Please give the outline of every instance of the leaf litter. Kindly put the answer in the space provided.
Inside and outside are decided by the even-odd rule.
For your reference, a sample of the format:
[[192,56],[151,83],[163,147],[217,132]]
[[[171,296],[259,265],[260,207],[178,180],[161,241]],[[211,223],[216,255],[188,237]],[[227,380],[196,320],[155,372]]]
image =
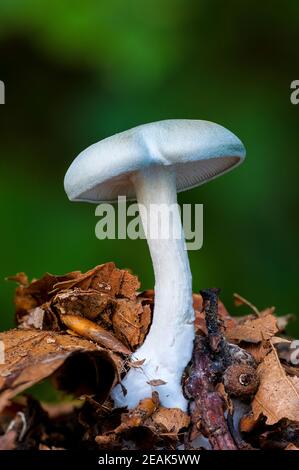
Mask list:
[[[15,310],[16,328],[0,334],[5,347],[5,363],[0,365],[0,450],[24,449],[54,450],[61,449],[228,449],[232,450],[269,449],[299,450],[299,362],[291,340],[286,337],[285,330],[291,315],[276,316],[273,306],[260,312],[254,304],[238,294],[234,294],[235,304],[248,308],[248,314],[242,317],[231,316],[219,298],[219,289],[205,289],[193,295],[196,336],[192,359],[183,376],[182,386],[189,401],[188,412],[161,407],[158,391],[141,401],[134,410],[114,409],[110,391],[131,367],[142,368],[144,360],[130,361],[130,354],[143,343],[150,328],[155,299],[153,290],[139,292],[140,284],[136,276],[110,262],[96,267],[84,273],[77,270],[61,276],[48,274],[30,282],[24,272],[8,278],[18,284],[15,295]],[[51,380],[55,388],[69,395],[54,404],[40,402],[31,396],[31,387],[47,378]],[[166,383],[158,379],[151,382],[162,387]]]

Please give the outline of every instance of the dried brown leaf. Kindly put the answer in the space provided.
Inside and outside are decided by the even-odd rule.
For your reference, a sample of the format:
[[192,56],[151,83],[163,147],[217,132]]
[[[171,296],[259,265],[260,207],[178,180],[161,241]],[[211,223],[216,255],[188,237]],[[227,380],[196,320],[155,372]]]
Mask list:
[[[38,280],[32,281],[29,285],[25,284],[21,284],[16,290],[15,295],[15,299],[16,317],[18,322],[21,322],[23,316],[29,314],[31,310],[47,302],[51,299],[53,295],[52,293],[54,285],[58,282],[69,279],[73,279],[79,276],[80,272],[76,271],[77,272],[72,272],[63,276],[54,276],[48,273]],[[13,280],[13,276],[9,278]]]
[[33,328],[43,330],[48,330],[59,331],[60,329],[57,316],[52,309],[49,302],[45,302],[45,303],[30,310],[28,314],[23,315],[19,320],[19,327],[25,329],[31,329]]
[[167,408],[161,407],[155,411],[149,419],[145,421],[144,425],[150,428],[158,434],[172,434],[176,437],[179,432],[184,428],[188,428],[190,421],[190,417],[186,413],[181,410],[177,408]]
[[117,337],[132,349],[134,349],[142,344],[151,322],[151,310],[149,305],[144,305],[144,307],[140,301],[132,301],[124,299],[117,299],[115,309],[111,317],[113,330]]
[[[24,316],[29,314],[34,309],[43,305],[51,300],[53,296],[63,290],[79,288],[84,291],[89,290],[93,290],[104,294],[108,294],[109,297],[126,298],[132,300],[136,300],[136,292],[140,285],[137,277],[127,271],[116,268],[114,263],[106,263],[92,269],[85,273],[78,271],[71,272],[62,276],[55,276],[47,273],[42,278],[32,281],[29,285],[27,276],[22,272],[8,279],[16,281],[20,284],[17,288],[15,295],[16,317],[18,322],[21,323]],[[87,305],[86,309],[91,312]]]
[[118,426],[113,429],[103,433],[95,437],[95,441],[103,448],[112,448],[120,446],[121,435],[133,429],[144,425],[144,422],[155,412],[159,405],[159,400],[158,395],[155,391],[150,398],[146,398],[140,401],[136,408],[127,412],[121,414],[121,422]]
[[54,287],[56,291],[70,289],[77,287],[86,290],[92,289],[109,294],[112,297],[122,297],[134,300],[136,297],[136,292],[140,285],[138,278],[127,271],[116,268],[115,264],[111,262],[97,266],[85,273],[81,274],[74,279],[56,283]]
[[147,382],[147,383],[152,386],[154,387],[164,385],[168,382],[166,382],[161,379],[154,379]]
[[272,349],[269,341],[262,341],[258,343],[254,343],[242,342],[241,341],[240,346],[253,356],[257,364],[261,363],[264,359],[266,356],[271,350]]
[[121,418],[122,422],[114,431],[115,434],[119,434],[124,432],[134,427],[138,427],[142,425],[157,409],[159,405],[159,400],[158,395],[155,391],[150,398],[146,398],[140,401],[136,408],[128,413],[123,413]]
[[277,423],[280,419],[285,418],[294,421],[299,421],[299,379],[296,377],[289,377],[285,372],[281,364],[274,348],[265,358],[258,368],[258,374],[260,381],[260,385],[252,403],[253,416],[256,421],[262,413],[267,418],[266,423],[270,425]]
[[226,336],[229,341],[236,341],[238,342],[243,341],[251,343],[257,343],[264,340],[270,339],[278,330],[277,325],[277,321],[276,317],[272,313],[272,311],[268,311],[260,315],[259,318],[247,319],[243,322],[239,322],[235,327],[231,328],[226,331]]
[[[4,341],[5,351],[5,364],[0,364],[0,402],[4,408],[9,399],[47,377],[51,376],[55,372],[59,377],[59,371],[64,369],[65,382],[68,387],[68,391],[81,394],[86,392],[87,386],[100,395],[106,397],[110,390],[120,367],[119,358],[112,353],[85,339],[59,333],[31,330],[20,330],[16,329],[0,334],[0,340]],[[76,373],[76,380],[73,379]]]
[[52,300],[52,304],[59,314],[81,315],[90,320],[96,320],[105,310],[113,308],[115,302],[109,295],[93,289],[85,290],[78,288],[72,288],[74,289],[64,290],[58,293]]

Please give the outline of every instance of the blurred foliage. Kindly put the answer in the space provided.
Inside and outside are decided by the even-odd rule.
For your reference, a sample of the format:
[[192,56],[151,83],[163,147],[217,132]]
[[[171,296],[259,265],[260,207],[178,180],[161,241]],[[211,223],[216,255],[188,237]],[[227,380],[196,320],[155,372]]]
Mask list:
[[[299,230],[298,209],[298,108],[290,103],[290,82],[298,78],[299,2],[290,0],[280,2],[200,0],[100,0],[73,1],[0,0],[0,79],[6,83],[6,104],[0,107],[0,197],[2,222],[1,243],[1,277],[24,270],[32,277],[39,277],[46,271],[59,274],[75,269],[83,270],[112,259],[121,267],[128,267],[138,274],[144,288],[153,286],[153,273],[145,241],[113,240],[98,241],[94,234],[95,223],[94,206],[87,204],[71,204],[63,192],[63,176],[71,160],[86,146],[109,135],[141,123],[170,118],[194,118],[211,120],[226,126],[238,135],[247,147],[248,157],[244,165],[219,180],[180,195],[180,202],[204,203],[205,221],[204,248],[189,254],[196,292],[202,287],[221,286],[226,305],[232,310],[232,293],[236,291],[262,307],[276,304],[278,313],[299,312],[297,297],[297,257],[296,242]],[[13,325],[13,284],[0,282],[1,329]],[[298,321],[288,331],[299,334]]]

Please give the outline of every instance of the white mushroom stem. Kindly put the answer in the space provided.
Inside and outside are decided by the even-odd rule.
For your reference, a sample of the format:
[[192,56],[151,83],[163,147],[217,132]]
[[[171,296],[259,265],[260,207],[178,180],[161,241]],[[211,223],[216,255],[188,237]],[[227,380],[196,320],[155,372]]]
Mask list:
[[[127,391],[126,396],[119,385],[113,390],[113,397],[117,406],[135,407],[141,399],[151,395],[153,390],[158,390],[161,404],[166,407],[180,408],[186,411],[187,403],[182,393],[181,378],[184,370],[191,358],[194,338],[194,312],[192,304],[192,280],[180,216],[180,212],[177,203],[176,176],[174,170],[164,166],[157,166],[146,169],[135,174],[132,180],[135,187],[141,218],[147,237],[155,275],[155,304],[152,325],[143,345],[132,355],[132,360],[145,360],[140,368],[132,368],[123,380],[123,384]],[[163,204],[166,211],[164,220],[160,220],[159,228],[169,228],[170,237],[165,239],[151,237],[158,227],[150,224],[157,224],[157,220],[150,217],[157,206]],[[156,386],[148,383],[154,380],[163,380],[165,384]],[[179,238],[174,238],[171,234],[178,234]]]

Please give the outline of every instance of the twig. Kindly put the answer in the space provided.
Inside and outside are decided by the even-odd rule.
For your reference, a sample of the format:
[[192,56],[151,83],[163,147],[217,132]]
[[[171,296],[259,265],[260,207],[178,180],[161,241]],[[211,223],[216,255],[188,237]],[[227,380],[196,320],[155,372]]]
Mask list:
[[205,339],[205,338],[198,336],[195,341],[195,345],[193,355],[193,367],[189,378],[185,386],[185,391],[188,396],[194,400],[191,420],[194,427],[198,429],[198,423],[200,422],[201,431],[205,437],[207,437],[213,450],[236,450],[237,448],[228,428],[224,415],[224,402],[222,398],[215,389],[215,376],[213,372],[214,368]]
[[255,368],[255,362],[251,355],[238,346],[228,343],[222,331],[222,323],[218,316],[218,297],[220,289],[213,288],[200,291],[203,299],[203,305],[208,336],[197,335],[193,352],[193,361],[190,375],[185,385],[186,395],[193,400],[191,407],[192,434],[198,434],[199,427],[203,435],[208,439],[213,450],[234,450],[245,447],[242,442],[238,443],[234,438],[234,434],[231,430],[225,416],[226,404],[224,399],[215,387],[218,383],[223,382],[227,393],[232,396],[247,397],[255,391],[258,384]]

